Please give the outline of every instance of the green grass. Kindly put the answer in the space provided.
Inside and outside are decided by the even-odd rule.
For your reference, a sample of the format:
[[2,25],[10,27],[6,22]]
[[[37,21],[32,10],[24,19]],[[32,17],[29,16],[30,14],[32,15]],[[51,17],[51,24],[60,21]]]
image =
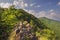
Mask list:
[[60,40],[60,22],[58,21],[57,21],[50,19],[43,17],[41,18],[39,18],[42,23],[44,24],[49,28],[54,31],[55,31],[57,38],[55,39]]

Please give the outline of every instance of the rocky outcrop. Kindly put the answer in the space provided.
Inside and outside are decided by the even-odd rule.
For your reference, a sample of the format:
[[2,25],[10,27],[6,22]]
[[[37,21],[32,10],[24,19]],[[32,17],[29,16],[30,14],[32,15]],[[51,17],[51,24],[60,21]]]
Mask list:
[[14,40],[38,40],[35,34],[33,33],[32,32],[32,26],[26,21],[22,22],[21,22],[15,26],[14,30],[16,34],[15,33]]

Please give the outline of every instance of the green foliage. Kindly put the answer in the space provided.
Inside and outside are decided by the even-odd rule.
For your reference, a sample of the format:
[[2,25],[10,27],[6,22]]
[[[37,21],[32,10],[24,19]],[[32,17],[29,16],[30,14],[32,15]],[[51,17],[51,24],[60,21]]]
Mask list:
[[54,32],[48,29],[44,29],[40,31],[38,31],[36,32],[36,36],[40,37],[39,38],[39,40],[55,40],[55,36]]
[[[31,24],[32,28],[33,26],[32,32],[35,33],[37,32],[36,36],[37,34],[37,36],[41,33],[37,31],[39,30],[38,29],[44,30],[42,32],[41,36],[42,34],[43,36],[43,32],[45,36],[48,35],[48,36],[51,35],[50,33],[52,33],[48,30],[49,31],[45,30],[42,29],[47,29],[47,27],[43,24],[40,22],[39,23],[40,20],[34,16],[28,13],[21,9],[15,9],[12,5],[11,7],[7,9],[3,9],[3,7],[0,11],[1,11],[0,14],[1,14],[0,17],[1,18],[0,23],[0,27],[1,31],[0,32],[0,36],[1,40],[6,39],[7,40],[7,39],[10,34],[12,30],[12,28],[13,30],[15,26],[13,25],[17,25],[15,24],[21,21],[24,22],[22,21],[26,21]],[[1,36],[3,35],[6,34],[5,33],[7,34],[5,36]],[[1,34],[3,33],[4,31],[4,34]],[[45,32],[46,32],[46,33],[45,34]],[[51,37],[52,36],[50,36],[50,37]],[[7,38],[4,38],[5,37]],[[26,38],[27,38],[27,37],[26,36]]]
[[40,21],[44,24],[49,28],[55,32],[56,34],[56,40],[60,40],[60,22],[58,21],[57,21],[50,19],[43,17],[44,18],[40,18]]

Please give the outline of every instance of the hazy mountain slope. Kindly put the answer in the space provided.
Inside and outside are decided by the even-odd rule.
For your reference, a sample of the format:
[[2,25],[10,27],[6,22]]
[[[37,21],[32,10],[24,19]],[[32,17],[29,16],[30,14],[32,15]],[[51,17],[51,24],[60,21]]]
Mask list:
[[56,35],[57,37],[58,35],[57,40],[60,40],[60,22],[58,21],[57,21],[50,19],[43,17],[41,18],[39,18],[41,22],[51,29],[55,31]]

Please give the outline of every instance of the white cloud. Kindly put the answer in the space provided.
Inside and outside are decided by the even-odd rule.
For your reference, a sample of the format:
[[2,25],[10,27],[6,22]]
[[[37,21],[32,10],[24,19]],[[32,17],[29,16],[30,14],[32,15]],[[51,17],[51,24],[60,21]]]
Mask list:
[[14,0],[13,3],[5,2],[0,3],[0,7],[7,8],[8,8],[13,5],[15,5],[16,8],[20,8],[25,9],[23,8],[28,7],[28,4],[23,1],[25,0]]
[[36,5],[36,3],[32,3],[28,6],[33,7],[42,7],[40,5]]
[[60,5],[60,2],[58,2],[58,5]]
[[57,17],[55,16],[59,16],[55,13],[57,12],[53,10],[51,10],[46,13],[49,14],[45,17],[49,18],[54,19]]
[[34,10],[30,10],[27,12],[33,15],[35,15],[36,12]]
[[41,17],[45,17],[46,16],[46,12],[45,11],[37,12],[34,10],[28,10],[24,9],[25,11],[33,15],[38,18]]
[[29,7],[27,6],[29,5],[22,0],[17,1],[15,0],[13,3],[13,5],[17,6],[16,7],[24,9],[25,7]]
[[54,10],[52,8],[49,12],[51,17],[52,17],[56,16],[56,14]]
[[25,7],[28,7],[28,5],[29,4],[25,3]]
[[14,1],[13,4],[14,5],[20,4],[19,3],[18,1]]
[[52,16],[55,16],[57,14],[53,12],[49,14]]
[[22,10],[25,10],[27,12],[29,11],[25,9]]
[[25,7],[25,3],[22,1],[23,2],[19,2],[18,6],[20,3],[20,7],[23,8]]
[[49,11],[49,12],[53,12],[55,10],[52,9],[50,10]]
[[28,10],[24,9],[25,11],[33,15],[35,14],[35,11],[33,10]]
[[52,19],[59,18],[60,16],[55,13],[55,11],[51,10],[47,11],[43,11],[37,12],[34,10],[28,10],[30,11],[26,10],[27,12],[33,15],[38,18],[41,17],[46,17]]
[[56,14],[57,13],[52,12],[54,13],[50,13],[50,14],[45,17],[47,17],[52,19],[55,18]]
[[46,16],[46,12],[44,11],[40,11],[37,15],[37,17],[45,17]]
[[0,7],[5,8],[7,8],[11,6],[13,4],[9,3],[0,3]]
[[37,3],[33,3],[29,5],[31,6],[32,7]]
[[37,12],[34,10],[26,10],[26,9],[24,10],[38,18],[41,17],[46,17],[52,19],[58,20],[59,17],[60,19],[60,14],[58,15],[57,16],[56,12],[52,9],[48,11],[43,11]]
[[40,5],[36,5],[38,6],[34,6],[37,7],[42,7]]

